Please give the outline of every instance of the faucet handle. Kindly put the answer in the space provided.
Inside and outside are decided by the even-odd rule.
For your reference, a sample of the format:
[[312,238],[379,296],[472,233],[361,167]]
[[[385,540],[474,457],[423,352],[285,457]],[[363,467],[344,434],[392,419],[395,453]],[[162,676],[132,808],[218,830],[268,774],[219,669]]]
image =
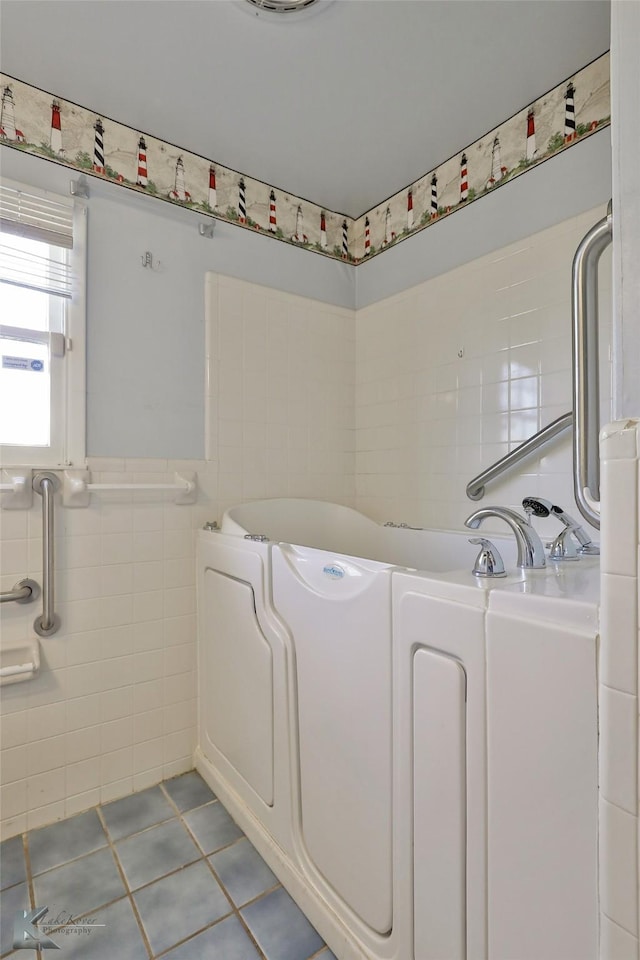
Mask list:
[[576,547],[570,533],[574,532],[574,527],[565,527],[552,543],[550,548],[549,559],[553,561],[578,560]]
[[475,545],[481,545],[482,548],[477,557],[472,571],[473,575],[480,578],[506,577],[506,574],[502,558],[498,550],[490,540],[483,538],[472,538],[468,542]]

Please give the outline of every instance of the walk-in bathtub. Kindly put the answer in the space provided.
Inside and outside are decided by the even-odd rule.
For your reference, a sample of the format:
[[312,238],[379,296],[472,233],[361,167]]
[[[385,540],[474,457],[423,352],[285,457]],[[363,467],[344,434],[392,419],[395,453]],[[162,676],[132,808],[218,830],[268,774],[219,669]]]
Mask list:
[[[263,535],[273,542],[294,544],[400,566],[435,572],[470,569],[479,548],[468,543],[475,533],[415,528],[402,524],[378,524],[354,509],[324,501],[289,498],[246,502],[227,510],[222,517],[221,532],[240,536]],[[495,539],[508,566],[514,567],[516,554],[514,539],[498,535]]]
[[[590,559],[524,576],[514,568],[515,549],[510,540],[497,537],[510,577],[482,584],[469,573],[477,550],[465,534],[381,525],[346,507],[317,501],[277,500],[243,504],[224,513],[219,530],[200,532],[198,547],[199,659],[200,704],[197,766],[340,959],[392,960],[540,960],[545,927],[551,926],[559,951],[544,960],[595,960],[593,931],[583,916],[596,885],[592,865],[595,807],[586,799],[575,809],[575,796],[596,797],[595,607],[588,599],[598,564]],[[509,807],[509,773],[504,761],[519,740],[536,755],[518,774],[554,786],[552,841],[566,828],[571,831],[569,874],[577,873],[577,898],[555,880],[557,845],[524,826],[528,816],[503,811],[513,857],[503,850],[500,827],[487,804],[488,771],[492,771],[500,800]],[[539,636],[555,631],[564,654],[557,665],[548,643],[540,664],[530,644],[520,649],[493,637],[505,610],[515,645],[521,617],[540,622]],[[571,741],[539,714],[533,736],[517,704],[542,702],[548,686],[556,699],[573,674],[586,678],[562,702]],[[544,918],[520,939],[498,914],[514,912],[539,889]],[[503,709],[510,702],[501,665],[504,660],[514,673],[513,715],[520,728],[514,742],[486,704],[487,683]],[[529,854],[535,881],[530,887],[514,879],[515,901],[508,903],[509,871]],[[577,753],[567,790],[567,755]],[[547,685],[540,673],[547,656],[551,680]],[[495,905],[492,899],[491,863],[495,863]],[[553,702],[545,716],[557,718]],[[536,663],[532,681],[526,663]],[[572,879],[561,869],[562,885]],[[538,849],[526,847],[535,835]]]

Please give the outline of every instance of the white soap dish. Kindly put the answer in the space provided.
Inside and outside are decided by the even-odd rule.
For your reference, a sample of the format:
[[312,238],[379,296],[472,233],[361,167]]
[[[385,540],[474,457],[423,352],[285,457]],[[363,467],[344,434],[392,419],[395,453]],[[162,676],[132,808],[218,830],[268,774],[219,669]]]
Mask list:
[[37,638],[17,645],[0,647],[0,685],[15,683],[35,678],[38,674],[40,667],[40,645]]

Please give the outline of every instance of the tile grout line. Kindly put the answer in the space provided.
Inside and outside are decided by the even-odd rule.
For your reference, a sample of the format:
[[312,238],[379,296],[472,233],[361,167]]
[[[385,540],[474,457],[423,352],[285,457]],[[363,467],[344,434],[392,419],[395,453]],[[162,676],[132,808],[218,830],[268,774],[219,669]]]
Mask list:
[[[85,911],[79,914],[75,919],[82,919],[91,915],[97,912],[99,912],[119,902],[124,899],[130,899],[128,887],[125,880],[124,884],[125,890],[125,894],[107,902]],[[69,864],[78,862],[79,860],[92,855],[92,854],[104,851],[111,848],[111,845],[108,841],[105,846],[101,846],[96,850],[90,851],[80,857],[77,857],[72,860],[64,862],[52,868],[48,871],[43,871],[43,873],[36,875],[39,877],[47,874],[60,867],[65,867]],[[48,933],[55,933],[66,928],[66,924],[61,924],[60,926],[51,929]],[[118,860],[114,857],[119,872],[122,876],[122,872],[120,869],[120,865]],[[35,899],[32,897],[32,901],[35,910]],[[102,825],[104,830],[104,825],[101,821],[101,827]],[[97,807],[93,808],[97,811]],[[146,944],[146,938],[145,940],[145,946]],[[113,849],[112,851],[111,850],[113,856]],[[124,877],[121,878],[124,880]],[[135,907],[134,912],[135,914]]]
[[31,909],[35,909],[36,905],[32,870],[28,837],[28,832],[25,832],[22,836],[23,851],[25,862],[26,881],[27,881]]
[[118,871],[124,886],[126,897],[129,902],[142,937],[143,942],[149,958],[153,958],[153,952],[134,899],[116,851],[115,846],[109,834],[106,822],[100,806],[96,806],[96,811],[102,827],[107,838],[107,842]]
[[[232,913],[237,919],[252,943],[256,949],[261,960],[269,960],[260,947],[251,931],[241,915],[240,910],[233,901],[225,886],[217,874],[209,859],[213,854],[207,855],[191,830],[183,815],[165,788],[163,782],[159,785],[169,801],[176,810],[178,818],[188,833],[196,844],[197,848],[202,851],[203,857],[207,867],[214,878],[220,887],[230,904],[232,909]],[[232,843],[220,848],[220,850],[227,849],[246,835],[242,832],[242,837],[238,838]],[[220,803],[219,799],[212,792],[216,802]],[[192,811],[183,811],[186,813]],[[220,852],[218,850],[213,853]],[[221,804],[224,810],[224,805]]]
[[[194,835],[186,821],[183,817],[183,812],[179,810],[177,806],[164,787],[165,782],[161,782],[160,786],[170,802],[175,808],[179,819],[200,850],[202,850],[204,860],[232,906],[233,912],[257,949],[261,958],[265,960],[270,960],[261,949],[254,936],[241,914],[241,910],[257,902],[265,897],[279,888],[285,889],[276,876],[276,884],[249,900],[240,907],[236,906],[225,886],[212,865],[209,858],[224,850],[229,849],[243,839],[247,840],[249,844],[253,847],[250,840],[242,830],[242,836],[228,844],[217,849],[210,854],[206,854]],[[327,944],[323,941],[322,945],[317,952],[312,954],[305,960],[316,960],[324,950],[328,949]],[[209,803],[184,811],[185,814],[197,809],[201,809],[205,806],[210,805],[211,801]],[[222,804],[223,809],[226,809],[217,796],[213,793],[214,801]],[[209,929],[217,923],[222,921],[219,920],[203,929]],[[300,911],[308,922],[310,922],[304,913]],[[231,915],[226,915],[226,917],[220,919],[226,919]]]
[[[185,819],[186,814],[220,802],[219,798],[212,792],[213,799],[184,811],[180,810],[164,786],[165,780],[157,785],[175,812],[175,817],[171,817],[115,840],[110,836],[101,804],[94,806],[106,839],[105,845],[43,871],[39,876],[45,876],[60,867],[69,865],[108,848],[111,852],[124,887],[124,895],[82,913],[78,919],[103,910],[124,899],[130,903],[150,960],[164,956],[172,950],[232,916],[236,918],[258,953],[260,960],[268,960],[241,914],[241,910],[257,902],[282,886],[277,877],[275,884],[240,906],[236,906],[225,885],[210,862],[209,858],[235,845],[244,839],[251,842],[242,831],[240,837],[206,854]],[[158,954],[154,953],[147,935],[131,889],[117,852],[116,843],[136,837],[153,829],[175,820],[179,821],[200,854],[198,858],[162,875],[137,888],[136,893],[203,860],[232,908],[229,912]],[[34,878],[31,865],[28,836],[29,830],[22,833],[22,839],[30,901],[34,909],[35,903]],[[326,947],[324,943],[318,952],[310,956],[307,960],[315,960]],[[61,926],[49,932],[55,933],[64,927]]]

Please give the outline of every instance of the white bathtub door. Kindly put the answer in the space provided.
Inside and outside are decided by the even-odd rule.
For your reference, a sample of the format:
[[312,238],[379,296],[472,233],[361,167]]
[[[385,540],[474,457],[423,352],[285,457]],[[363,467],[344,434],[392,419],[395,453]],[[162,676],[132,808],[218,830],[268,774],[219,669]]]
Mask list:
[[389,566],[371,561],[350,559],[309,548],[282,546],[273,548],[273,605],[291,630],[295,650],[300,771],[302,841],[311,861],[333,890],[366,924],[382,934],[392,929],[391,802],[391,628],[390,577]]
[[272,652],[257,620],[253,585],[207,567],[204,572],[200,599],[201,615],[201,630],[207,640],[202,646],[200,668],[207,680],[202,706],[206,736],[267,806],[274,803],[273,762],[273,725],[274,721]]

